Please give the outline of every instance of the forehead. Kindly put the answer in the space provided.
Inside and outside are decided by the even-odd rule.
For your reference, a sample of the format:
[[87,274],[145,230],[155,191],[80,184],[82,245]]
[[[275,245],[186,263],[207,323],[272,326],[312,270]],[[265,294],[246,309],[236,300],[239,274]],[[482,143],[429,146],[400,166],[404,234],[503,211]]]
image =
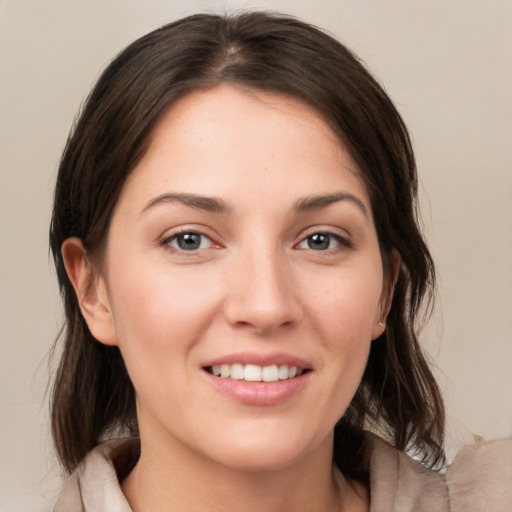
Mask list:
[[238,199],[242,192],[267,197],[278,194],[284,200],[287,195],[307,195],[322,194],[346,188],[362,197],[364,202],[368,202],[366,190],[358,168],[350,154],[326,122],[311,107],[296,99],[273,93],[239,90],[228,85],[222,85],[213,89],[191,93],[174,104],[162,115],[150,136],[148,150],[126,182],[122,196],[135,191],[137,196],[162,194],[171,190]]
[[[301,100],[280,93],[260,91],[246,88],[240,89],[227,84],[222,84],[214,88],[193,92],[172,104],[155,125],[149,140],[149,151],[158,150],[161,143],[167,144],[170,139],[180,135],[180,143],[189,143],[188,135],[192,136],[194,145],[201,142],[220,143],[219,148],[231,141],[226,138],[228,128],[232,130],[232,141],[241,142],[244,135],[249,135],[244,141],[253,147],[258,144],[268,143],[278,135],[281,144],[285,144],[300,137],[307,143],[304,149],[322,146],[335,156],[346,152],[340,139],[323,119],[318,112]],[[227,130],[218,130],[222,127]]]

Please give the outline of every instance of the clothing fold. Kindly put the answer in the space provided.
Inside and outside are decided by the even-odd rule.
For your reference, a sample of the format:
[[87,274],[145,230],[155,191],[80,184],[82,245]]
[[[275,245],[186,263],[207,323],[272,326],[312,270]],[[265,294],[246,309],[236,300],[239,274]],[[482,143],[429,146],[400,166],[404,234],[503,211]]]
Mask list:
[[[370,512],[512,512],[512,438],[486,442],[476,437],[474,444],[462,448],[443,474],[426,469],[417,461],[372,434],[367,434],[370,450],[370,493],[371,501]],[[92,450],[65,483],[52,512],[133,512],[122,492],[120,482],[131,470],[140,450],[138,438],[123,438],[106,441]]]

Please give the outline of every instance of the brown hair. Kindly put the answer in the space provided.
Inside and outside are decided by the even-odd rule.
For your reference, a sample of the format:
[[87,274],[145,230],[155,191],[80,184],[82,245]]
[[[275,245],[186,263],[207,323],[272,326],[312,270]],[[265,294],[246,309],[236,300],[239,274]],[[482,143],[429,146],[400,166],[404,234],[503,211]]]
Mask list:
[[416,323],[424,298],[432,299],[435,277],[433,262],[417,225],[417,176],[411,143],[402,119],[381,86],[347,48],[323,31],[290,17],[258,11],[231,16],[194,15],[167,25],[137,40],[120,53],[105,70],[87,100],[67,142],[58,173],[50,235],[50,242],[65,307],[66,322],[62,334],[64,345],[53,388],[51,408],[53,437],[58,455],[65,469],[71,472],[90,449],[115,430],[137,434],[135,394],[118,348],[101,344],[92,337],[81,314],[78,302],[65,270],[61,253],[62,243],[69,237],[80,237],[88,254],[98,261],[107,242],[110,218],[125,180],[145,152],[151,130],[168,106],[192,91],[227,83],[238,87],[282,93],[303,100],[323,116],[359,164],[369,192],[385,270],[389,276],[392,250],[398,251],[402,260],[385,333],[374,341],[362,382],[348,410],[335,428],[334,459],[346,476],[363,479],[367,474],[364,457],[366,439],[361,430],[369,424],[388,435],[398,450],[413,449],[430,467],[443,460],[444,411],[440,393],[418,344]]

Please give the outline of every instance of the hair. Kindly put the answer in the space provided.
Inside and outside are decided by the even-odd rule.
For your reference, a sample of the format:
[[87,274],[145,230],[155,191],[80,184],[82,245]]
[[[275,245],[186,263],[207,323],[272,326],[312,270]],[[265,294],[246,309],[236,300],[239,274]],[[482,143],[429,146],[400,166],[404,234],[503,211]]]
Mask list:
[[416,165],[407,128],[387,94],[353,53],[331,36],[317,28],[288,16],[255,11],[233,15],[198,14],[173,22],[138,39],[118,55],[104,71],[84,105],[68,139],[58,171],[50,233],[50,243],[65,308],[65,323],[59,337],[63,340],[62,355],[54,380],[51,399],[52,432],[56,451],[66,472],[71,472],[89,451],[103,439],[121,431],[137,436],[135,393],[118,347],[104,345],[93,338],[81,314],[78,300],[64,267],[61,246],[68,237],[79,237],[92,261],[100,261],[108,240],[109,223],[124,182],[146,151],[153,127],[169,106],[190,93],[226,83],[242,89],[272,92],[294,97],[315,109],[328,123],[355,160],[367,185],[386,276],[391,276],[392,252],[398,251],[401,261],[385,332],[373,342],[362,381],[348,409],[335,428],[334,461],[348,477],[364,480],[368,478],[367,457],[368,438],[362,430],[369,427],[385,435],[399,450],[412,450],[431,468],[443,461],[444,410],[440,392],[418,343],[417,334],[425,303],[430,307],[435,289],[435,268],[418,226]]

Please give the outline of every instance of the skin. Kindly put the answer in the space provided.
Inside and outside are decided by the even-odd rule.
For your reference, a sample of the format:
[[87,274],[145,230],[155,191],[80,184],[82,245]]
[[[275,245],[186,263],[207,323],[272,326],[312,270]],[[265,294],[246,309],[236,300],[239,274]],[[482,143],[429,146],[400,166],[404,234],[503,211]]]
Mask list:
[[[70,239],[62,246],[68,273],[76,289],[84,316],[93,335],[102,343],[119,346],[136,390],[138,419],[141,435],[141,459],[122,485],[133,511],[152,510],[266,511],[303,510],[368,510],[368,499],[363,490],[348,485],[342,475],[331,467],[333,427],[348,406],[360,382],[372,341],[383,332],[392,286],[386,283],[368,194],[355,163],[325,122],[309,107],[296,100],[276,94],[246,92],[224,85],[207,91],[195,92],[176,103],[164,114],[154,130],[147,153],[126,181],[112,219],[106,254],[100,268],[91,270],[79,239]],[[300,358],[308,364],[301,389],[273,405],[249,405],[218,390],[204,367],[208,362],[226,357],[272,357],[276,354]],[[201,242],[192,250],[181,249],[185,233],[202,233],[191,239]]]

